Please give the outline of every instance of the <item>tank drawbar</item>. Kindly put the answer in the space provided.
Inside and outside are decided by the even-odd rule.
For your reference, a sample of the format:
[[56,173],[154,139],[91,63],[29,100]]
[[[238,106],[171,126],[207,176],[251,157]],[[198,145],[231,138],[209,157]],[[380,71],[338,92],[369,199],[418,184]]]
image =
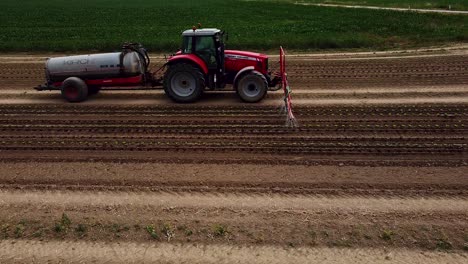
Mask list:
[[56,87],[45,84],[46,85],[39,85],[33,88],[38,91],[54,90],[60,90],[60,88],[58,87]]

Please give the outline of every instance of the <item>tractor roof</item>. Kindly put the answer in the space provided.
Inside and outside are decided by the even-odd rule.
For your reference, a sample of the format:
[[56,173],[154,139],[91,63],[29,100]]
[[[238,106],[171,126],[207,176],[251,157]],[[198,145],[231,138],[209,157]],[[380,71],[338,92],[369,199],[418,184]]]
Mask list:
[[185,30],[182,34],[182,36],[212,36],[216,34],[221,32],[221,30],[214,28],[205,28],[201,29],[197,29],[193,30],[194,29]]

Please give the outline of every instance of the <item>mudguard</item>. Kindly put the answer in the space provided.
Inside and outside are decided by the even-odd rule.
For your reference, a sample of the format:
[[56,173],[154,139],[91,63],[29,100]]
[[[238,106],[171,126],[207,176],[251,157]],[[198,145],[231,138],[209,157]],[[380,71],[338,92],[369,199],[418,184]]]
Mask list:
[[195,55],[191,54],[175,54],[177,55],[171,57],[166,64],[169,65],[178,62],[184,61],[190,63],[191,63],[197,66],[202,70],[204,74],[208,74],[208,69],[205,63],[202,59]]
[[244,68],[239,71],[234,78],[233,83],[235,86],[236,84],[236,82],[239,77],[240,76],[244,73],[248,71],[252,71],[256,69],[255,68],[254,66],[248,66]]

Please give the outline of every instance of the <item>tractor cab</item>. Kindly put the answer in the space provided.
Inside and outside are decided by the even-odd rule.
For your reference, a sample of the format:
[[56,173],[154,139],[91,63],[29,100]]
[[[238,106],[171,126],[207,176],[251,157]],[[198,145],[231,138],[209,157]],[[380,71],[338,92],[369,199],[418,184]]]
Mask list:
[[213,28],[206,28],[202,29],[195,29],[187,30],[182,33],[183,43],[181,53],[184,54],[193,54],[203,60],[208,69],[209,73],[213,77],[207,82],[208,87],[217,88],[222,88],[224,85],[224,76],[225,72],[224,61],[224,31]]

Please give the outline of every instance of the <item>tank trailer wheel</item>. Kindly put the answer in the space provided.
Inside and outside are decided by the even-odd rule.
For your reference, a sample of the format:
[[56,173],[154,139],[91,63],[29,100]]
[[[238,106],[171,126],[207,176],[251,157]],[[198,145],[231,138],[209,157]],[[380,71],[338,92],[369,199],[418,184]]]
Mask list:
[[268,88],[268,83],[264,75],[256,71],[252,71],[247,73],[240,77],[238,82],[237,80],[236,91],[240,98],[245,102],[251,103],[255,103],[261,101],[265,96],[267,92]]
[[165,93],[167,94],[169,98],[176,102],[181,103],[190,103],[198,100],[201,96],[205,87],[205,79],[203,74],[198,68],[186,63],[179,63],[172,65],[170,65],[164,77],[164,82],[163,84]]
[[87,98],[88,94],[88,88],[86,84],[82,79],[75,77],[68,77],[62,84],[61,91],[62,97],[68,101],[69,102],[81,102],[85,100]]

